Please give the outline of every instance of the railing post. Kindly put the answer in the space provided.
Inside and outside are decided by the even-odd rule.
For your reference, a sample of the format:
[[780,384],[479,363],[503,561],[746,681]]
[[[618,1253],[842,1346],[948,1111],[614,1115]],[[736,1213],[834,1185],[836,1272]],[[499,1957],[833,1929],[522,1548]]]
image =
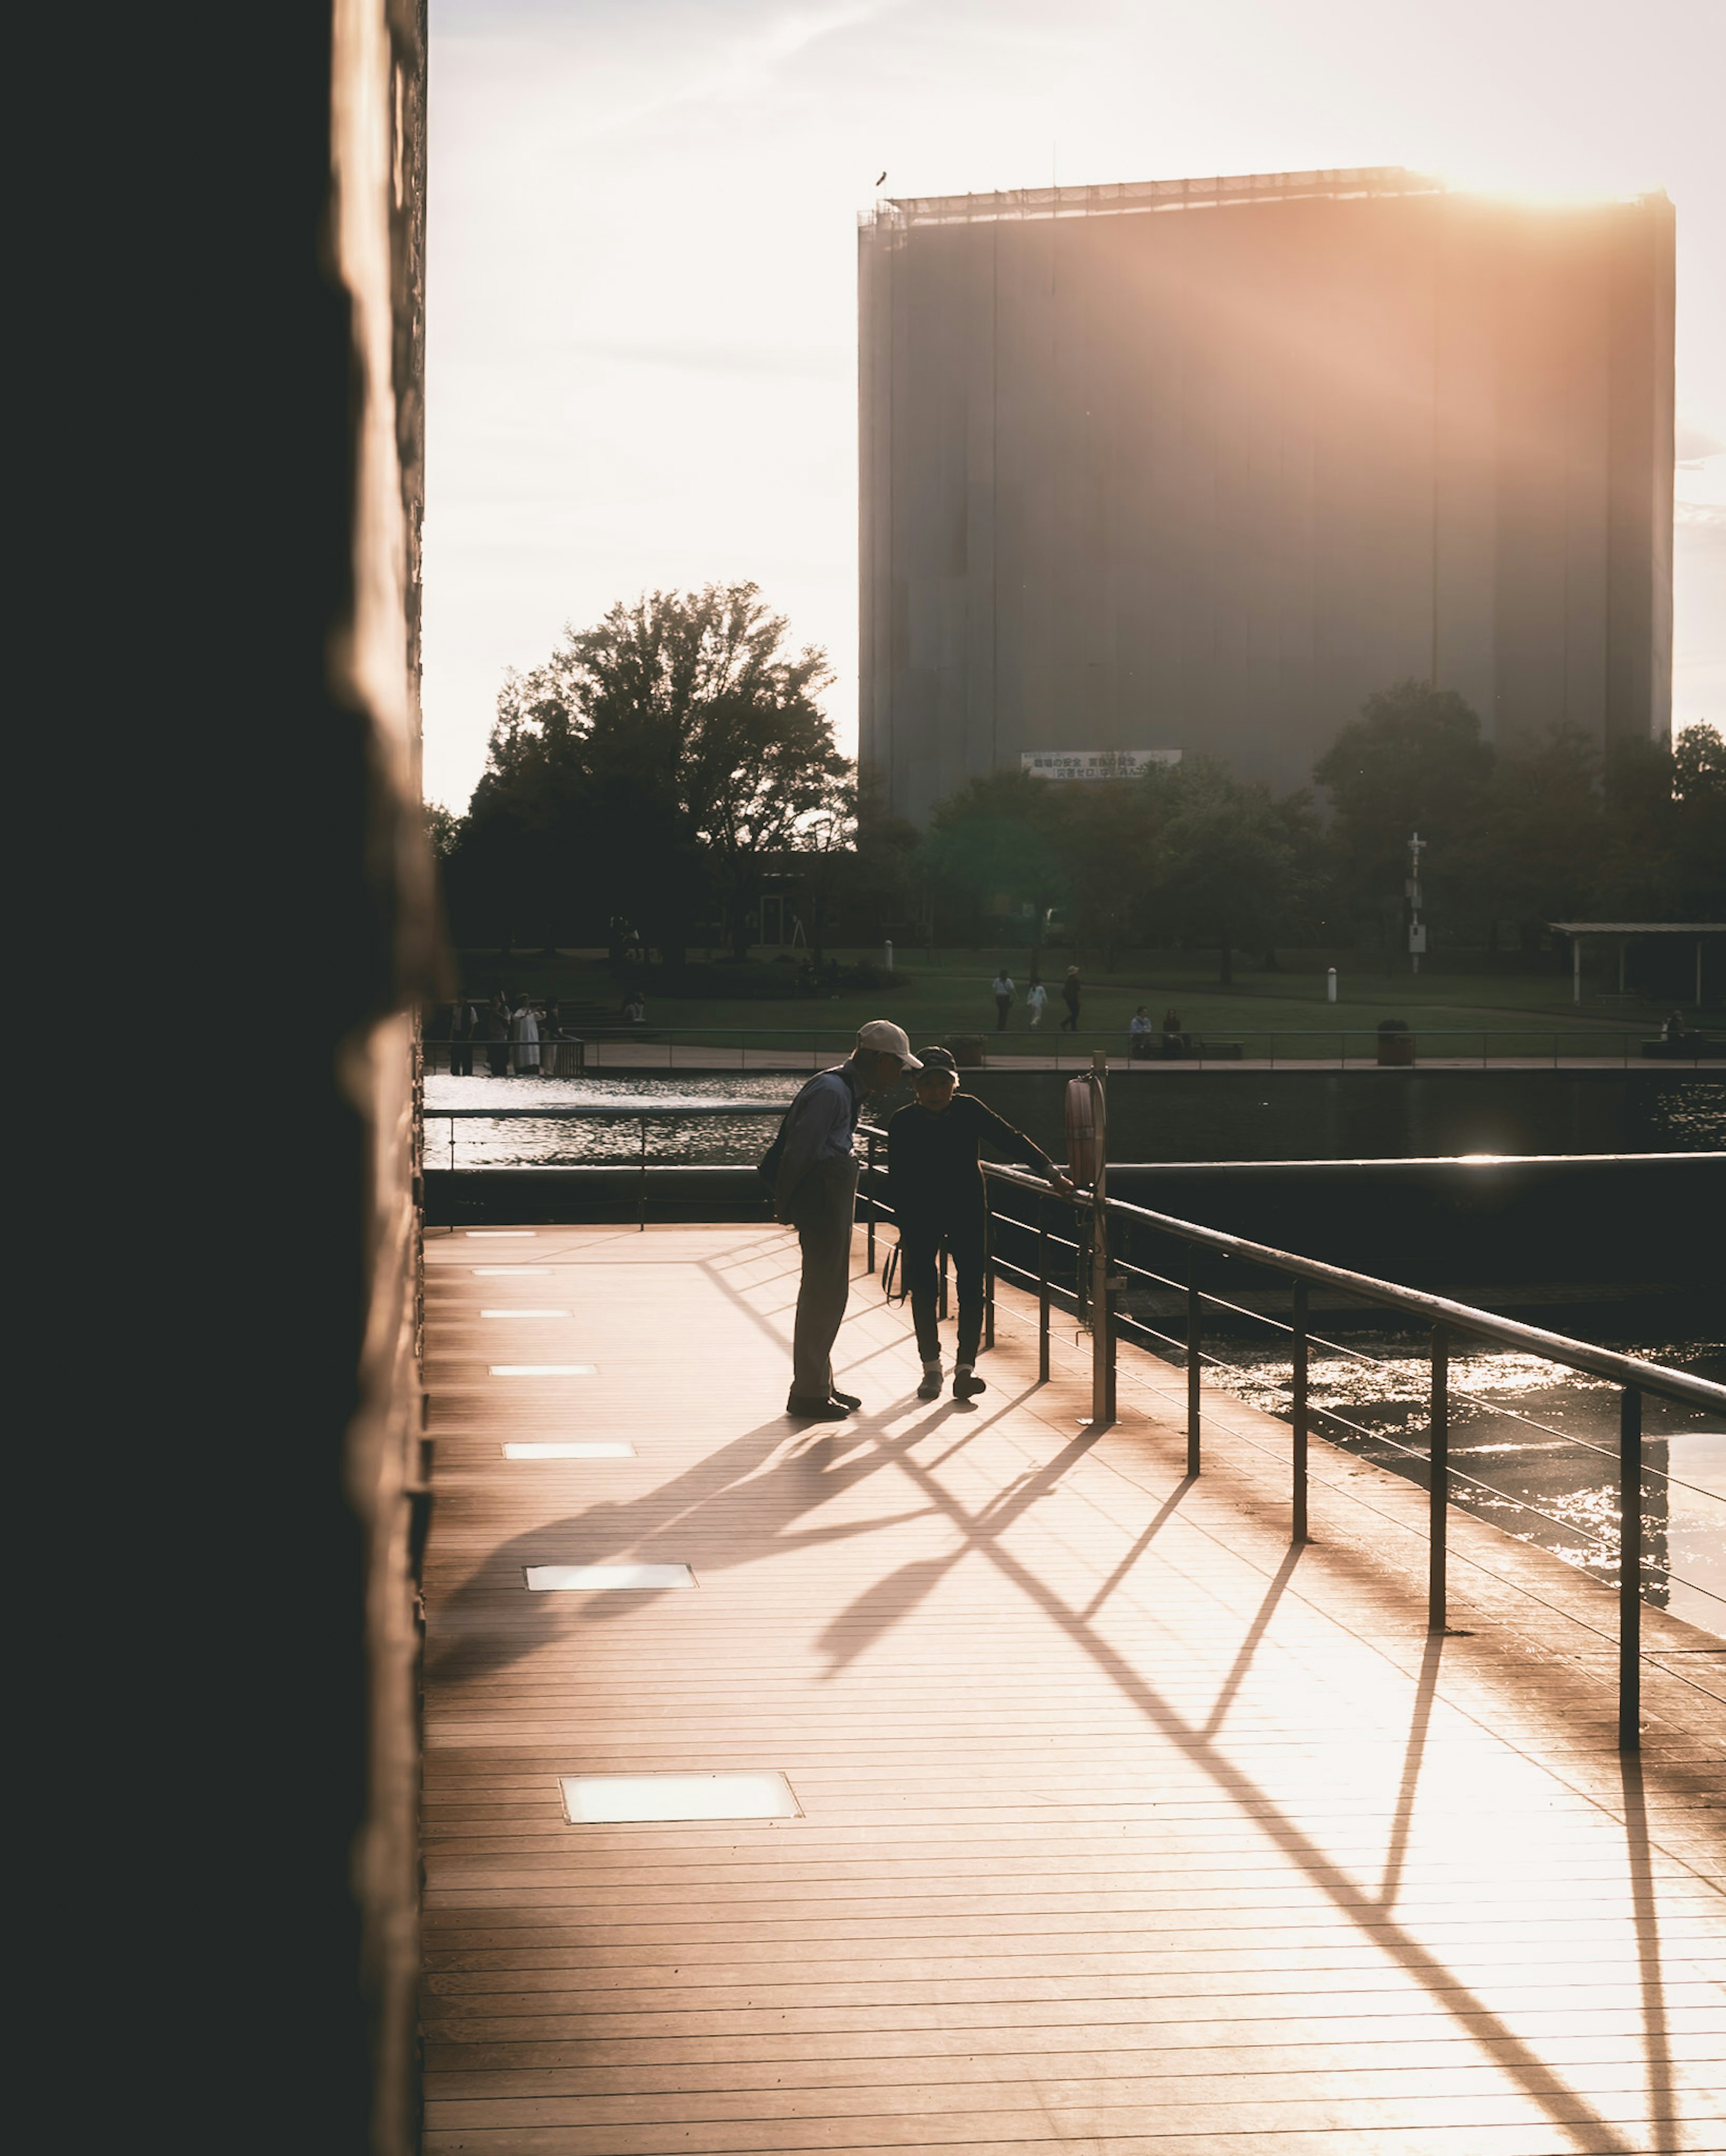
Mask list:
[[1117,1373],[1118,1337],[1116,1322],[1116,1295],[1119,1291],[1115,1280],[1107,1270],[1110,1256],[1108,1221],[1106,1211],[1102,1216],[1104,1265],[1104,1294],[1107,1315],[1105,1370],[1105,1420],[1112,1427],[1117,1419]]
[[948,1276],[947,1245],[943,1237],[939,1245],[939,1274],[937,1316],[938,1320],[944,1322],[948,1317]]
[[1037,1204],[1038,1291],[1039,1307],[1039,1383],[1048,1383],[1050,1376],[1050,1305],[1048,1261],[1048,1241],[1045,1203],[1040,1197]]
[[1619,1749],[1633,1752],[1640,1749],[1640,1658],[1641,1542],[1641,1395],[1638,1388],[1625,1387],[1621,1405],[1621,1550],[1619,1672]]
[[1096,1153],[1093,1182],[1092,1265],[1092,1421],[1096,1427],[1110,1427],[1114,1419],[1112,1398],[1112,1332],[1108,1276],[1109,1245],[1106,1199],[1107,1186],[1106,1051],[1097,1050],[1092,1052],[1092,1086]]
[[1298,1546],[1308,1541],[1308,1395],[1309,1357],[1307,1330],[1309,1292],[1307,1281],[1297,1279],[1293,1286],[1292,1400],[1292,1543]]
[[1200,1378],[1199,1349],[1202,1331],[1200,1296],[1197,1284],[1198,1253],[1189,1248],[1188,1257],[1187,1312],[1187,1476],[1194,1478],[1201,1472]]
[[640,1119],[640,1162],[638,1230],[645,1233],[645,1213],[648,1120],[644,1113]]
[[995,1274],[993,1254],[993,1209],[989,1204],[985,1183],[985,1206],[984,1226],[984,1296],[983,1348],[992,1351],[995,1343]]
[[874,1132],[871,1128],[866,1135],[865,1212],[866,1234],[866,1272],[872,1276],[876,1270],[876,1218],[875,1196],[876,1141]]
[[1429,1633],[1441,1635],[1446,1630],[1446,1541],[1448,1515],[1448,1335],[1444,1327],[1434,1327],[1431,1350],[1431,1432],[1429,1475]]

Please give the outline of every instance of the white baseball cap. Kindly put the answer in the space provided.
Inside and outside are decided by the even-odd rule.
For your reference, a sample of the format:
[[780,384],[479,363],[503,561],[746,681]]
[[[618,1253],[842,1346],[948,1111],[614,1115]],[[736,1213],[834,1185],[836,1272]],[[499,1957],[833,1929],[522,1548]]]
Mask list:
[[903,1068],[908,1070],[920,1070],[922,1063],[912,1054],[908,1036],[900,1026],[888,1020],[876,1019],[866,1023],[858,1030],[857,1048],[891,1054],[898,1058]]

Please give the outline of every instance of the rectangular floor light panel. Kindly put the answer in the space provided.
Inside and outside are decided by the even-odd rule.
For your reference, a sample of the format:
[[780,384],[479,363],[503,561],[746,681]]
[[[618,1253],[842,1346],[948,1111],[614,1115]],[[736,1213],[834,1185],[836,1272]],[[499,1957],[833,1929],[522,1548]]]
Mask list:
[[537,1231],[525,1230],[497,1230],[469,1229],[464,1231],[468,1237],[477,1239],[537,1239]]
[[579,1775],[560,1778],[566,1818],[573,1825],[630,1822],[750,1819],[789,1819],[803,1816],[801,1808],[783,1774],[774,1769],[746,1772]]
[[480,1315],[485,1319],[527,1318],[531,1319],[558,1319],[569,1317],[572,1314],[568,1309],[514,1307],[511,1308],[482,1308]]
[[500,1265],[471,1268],[475,1277],[550,1277],[553,1268],[520,1265]]
[[597,1374],[596,1366],[584,1363],[546,1365],[514,1365],[489,1366],[489,1374],[500,1377],[555,1377]]
[[501,1447],[503,1457],[511,1460],[631,1458],[636,1456],[634,1446],[625,1440],[578,1442],[509,1442]]
[[529,1566],[524,1568],[527,1587],[533,1592],[629,1590],[650,1590],[693,1588],[696,1583],[690,1567],[685,1564],[650,1563],[616,1563],[613,1564]]

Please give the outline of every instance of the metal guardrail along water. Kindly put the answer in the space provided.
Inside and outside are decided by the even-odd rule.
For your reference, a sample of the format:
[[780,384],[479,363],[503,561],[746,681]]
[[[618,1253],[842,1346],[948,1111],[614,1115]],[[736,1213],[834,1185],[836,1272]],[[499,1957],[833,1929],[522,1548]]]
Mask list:
[[[1223,1028],[1186,1030],[1172,1046],[1158,1033],[1148,1037],[1147,1052],[1135,1055],[1122,1029],[1013,1027],[999,1031],[980,1018],[973,1028],[936,1028],[947,1040],[971,1040],[988,1063],[1006,1068],[1020,1060],[1076,1071],[1088,1070],[1097,1049],[1105,1051],[1115,1069],[1205,1068],[1240,1064],[1263,1069],[1407,1067],[1410,1062],[1441,1067],[1616,1063],[1624,1068],[1666,1061],[1685,1067],[1726,1063],[1726,1039],[1698,1032],[1678,1045],[1657,1041],[1658,1019],[1636,1027],[1590,1026],[1432,1029],[1386,1038],[1395,1045],[1383,1048],[1376,1027],[1340,1029]],[[734,1069],[809,1068],[806,1058],[845,1057],[855,1042],[855,1026],[725,1027],[632,1026],[619,1022],[531,1045],[426,1039],[427,1069],[442,1073],[460,1062],[466,1075],[505,1075],[527,1047],[536,1060],[515,1075],[576,1075],[588,1069]]]
[[[1653,1470],[1643,1460],[1641,1405],[1645,1393],[1726,1414],[1726,1386],[1474,1307],[1166,1214],[1081,1187],[1068,1197],[1021,1169],[983,1162],[990,1199],[985,1266],[984,1346],[994,1344],[996,1272],[1011,1275],[1037,1294],[1039,1381],[1049,1379],[1051,1309],[1060,1303],[1091,1331],[1094,1424],[1105,1428],[1116,1419],[1117,1341],[1174,1348],[1185,1360],[1187,1475],[1202,1471],[1202,1370],[1223,1360],[1205,1352],[1204,1317],[1206,1306],[1286,1332],[1291,1343],[1291,1543],[1308,1540],[1308,1437],[1314,1413],[1357,1424],[1310,1404],[1310,1353],[1314,1345],[1346,1355],[1358,1353],[1312,1332],[1308,1303],[1313,1286],[1338,1289],[1415,1320],[1430,1330],[1430,1379],[1428,1628],[1435,1635],[1446,1630],[1449,1500],[1456,1481],[1492,1488],[1452,1467],[1448,1455],[1449,1358],[1456,1340],[1477,1337],[1586,1373],[1621,1388],[1618,1671],[1620,1748],[1639,1748],[1643,1478]],[[1291,1283],[1287,1323],[1200,1287],[1190,1260],[1184,1281],[1132,1261],[1131,1239],[1135,1229],[1279,1274]],[[1120,1310],[1118,1297],[1131,1277],[1184,1292],[1185,1337],[1160,1333]],[[879,1126],[859,1124],[866,1148],[861,1191],[868,1270],[876,1270],[877,1221],[893,1209],[879,1194],[877,1147],[886,1135]],[[1019,1265],[998,1247],[1003,1230],[1035,1238],[1035,1265]],[[1030,1219],[999,1210],[993,1199],[998,1189],[1015,1189],[1033,1202]],[[1073,1287],[1053,1279],[1049,1254],[1055,1245],[1073,1252]],[[1050,1234],[1048,1208],[1070,1211],[1075,1231],[1071,1239]]]
[[[1647,1393],[1726,1416],[1726,1386],[1415,1289],[1140,1206],[1081,1186],[1068,1196],[1021,1169],[983,1162],[990,1199],[985,1268],[984,1348],[994,1345],[997,1273],[1012,1276],[1037,1295],[1038,1380],[1050,1378],[1050,1321],[1056,1306],[1076,1317],[1092,1336],[1093,1424],[1105,1428],[1115,1420],[1119,1340],[1152,1353],[1171,1348],[1185,1361],[1187,1474],[1202,1471],[1203,1368],[1227,1366],[1205,1346],[1206,1306],[1286,1333],[1291,1344],[1291,1543],[1307,1541],[1308,1438],[1314,1414],[1360,1431],[1336,1411],[1310,1404],[1311,1349],[1378,1361],[1312,1332],[1308,1303],[1313,1286],[1337,1289],[1415,1320],[1430,1332],[1430,1443],[1424,1455],[1378,1432],[1363,1432],[1426,1465],[1429,1495],[1428,1629],[1446,1631],[1448,1506],[1457,1481],[1493,1493],[1495,1487],[1452,1466],[1448,1453],[1450,1355],[1459,1339],[1480,1338],[1590,1375],[1620,1388],[1619,1734],[1621,1749],[1639,1748],[1643,1478],[1650,1472],[1689,1488],[1642,1458],[1641,1399]],[[778,1119],[787,1104],[742,1100],[660,1106],[634,1102],[425,1108],[427,1120],[449,1121],[452,1167],[457,1121],[610,1120],[638,1124],[641,1224],[645,1222],[649,1129],[656,1125],[709,1117]],[[1190,1259],[1204,1251],[1282,1275],[1291,1285],[1287,1322],[1200,1286]],[[860,1121],[856,1130],[866,1147],[859,1192],[868,1273],[877,1268],[877,1228],[894,1210],[881,1193],[882,1127]],[[1119,1297],[1130,1279],[1173,1289],[1185,1296],[1184,1336],[1162,1333],[1121,1309]],[[1134,1230],[1173,1240],[1190,1254],[1184,1280],[1133,1261]],[[1022,1265],[1004,1253],[1002,1241],[1017,1235],[1035,1240],[1035,1264]],[[1031,1204],[1030,1219],[998,1209],[994,1195],[1010,1189]],[[1050,1259],[1056,1250],[1072,1253],[1072,1286],[1057,1279]],[[1071,1237],[1051,1230],[1049,1208],[1065,1208],[1072,1220]],[[941,1274],[942,1316],[947,1315],[945,1258]],[[1494,1492],[1549,1520],[1526,1500]],[[1552,1432],[1589,1450],[1571,1432]]]

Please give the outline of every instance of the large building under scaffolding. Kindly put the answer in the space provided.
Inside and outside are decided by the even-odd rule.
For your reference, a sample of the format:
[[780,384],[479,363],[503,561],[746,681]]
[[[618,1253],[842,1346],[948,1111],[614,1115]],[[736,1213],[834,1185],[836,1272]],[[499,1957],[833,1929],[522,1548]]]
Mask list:
[[1674,215],[1662,194],[1556,210],[1451,192],[1420,176],[1383,169],[885,202],[860,231],[861,757],[882,808],[917,819],[968,777],[999,769],[1107,770],[1122,751],[1223,754],[1244,775],[1295,785],[1370,691],[1411,677],[1461,692],[1497,737],[1570,721],[1595,738],[1663,734],[1669,723]]

